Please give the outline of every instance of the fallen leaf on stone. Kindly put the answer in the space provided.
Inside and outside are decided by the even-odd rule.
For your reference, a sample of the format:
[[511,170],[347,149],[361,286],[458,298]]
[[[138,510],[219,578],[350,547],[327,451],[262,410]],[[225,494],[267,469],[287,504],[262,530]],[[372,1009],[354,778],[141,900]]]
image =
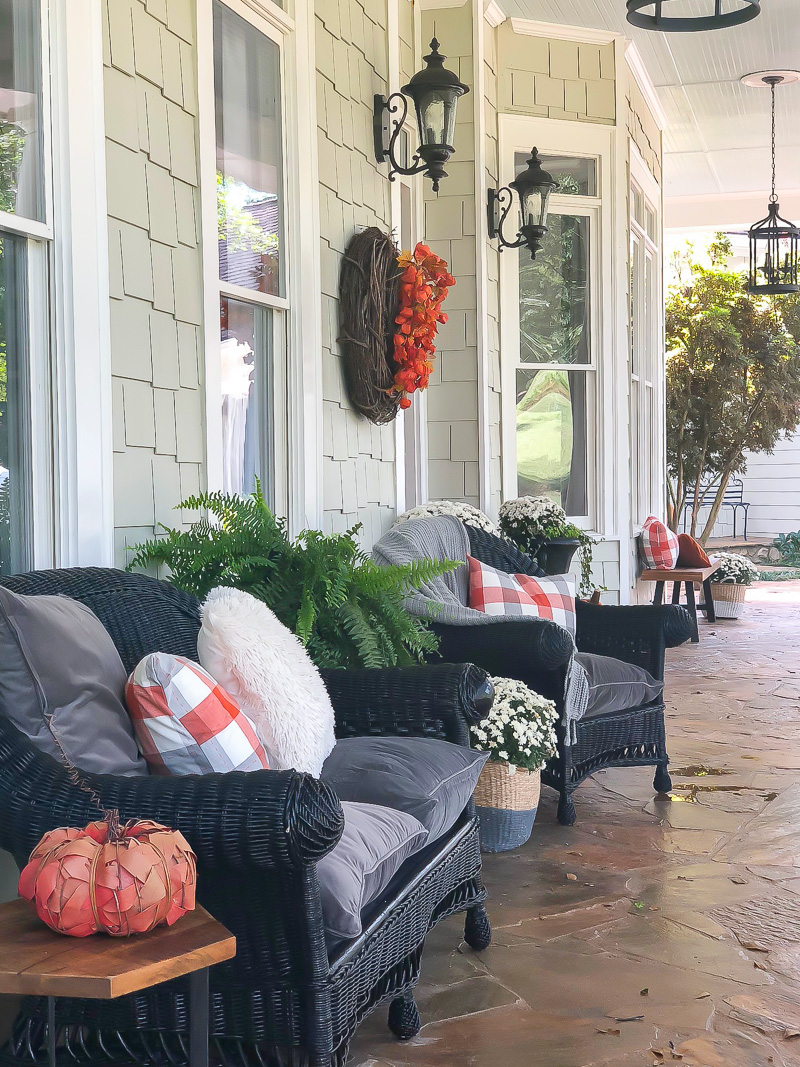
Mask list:
[[575,850],[571,850],[566,854],[582,857],[582,852]]
[[658,1058],[662,1061],[665,1057],[665,1053],[660,1049],[655,1048],[651,1048],[649,1051],[653,1056]]
[[740,944],[747,950],[767,953],[769,950],[762,945],[756,942],[745,940],[739,938]]
[[636,1015],[627,1017],[619,1017],[613,1016],[613,1021],[622,1023],[626,1022],[639,1021],[645,1019],[643,1014]]
[[732,876],[730,879],[732,883],[739,885],[747,884],[747,880],[739,876]]
[[646,906],[644,901],[635,901],[634,903],[634,907],[638,909],[642,909]]
[[787,1039],[794,1038],[800,1036],[800,1030],[794,1029],[784,1031],[784,1038]]
[[754,967],[762,971],[767,971],[767,966],[760,961],[756,960],[754,962]]
[[619,1028],[613,1029],[606,1029],[596,1028],[596,1032],[604,1034],[619,1036],[621,1032]]
[[640,996],[647,997],[649,994],[649,989],[650,988],[646,987],[640,990]]
[[690,882],[694,880],[693,878],[686,876],[678,875],[676,880],[682,880]]
[[650,906],[648,910],[649,910],[653,912],[657,912],[661,910],[659,906]]
[[711,996],[710,992],[703,992],[695,997],[695,999],[702,999],[707,998]]
[[573,873],[566,873],[566,878],[571,881],[577,881],[577,877],[578,876]]

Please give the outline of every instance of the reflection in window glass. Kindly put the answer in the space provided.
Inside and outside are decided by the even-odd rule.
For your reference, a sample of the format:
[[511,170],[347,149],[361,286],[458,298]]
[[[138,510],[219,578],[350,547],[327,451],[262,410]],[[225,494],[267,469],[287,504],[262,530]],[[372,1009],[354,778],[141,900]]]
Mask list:
[[29,482],[29,422],[27,367],[27,339],[24,327],[27,317],[24,285],[26,273],[26,242],[0,234],[0,574],[8,574],[27,569],[29,564],[27,527],[30,515]]
[[223,490],[228,493],[246,495],[253,492],[259,479],[266,501],[273,506],[274,486],[272,482],[274,437],[269,414],[272,410],[272,392],[271,310],[222,296],[220,304],[223,447]]
[[284,260],[281,242],[283,212],[280,79],[280,53],[279,46],[217,0],[214,5],[214,33],[219,254],[220,280],[269,295],[282,295]]
[[0,210],[43,222],[43,178],[41,129],[40,0],[0,0]]
[[541,250],[533,261],[527,256],[519,255],[520,345],[520,362],[525,363],[548,363],[571,364],[587,363],[590,359],[589,346],[589,218],[585,216],[551,214]]
[[[554,194],[564,195],[597,196],[597,160],[593,158],[585,158],[557,155],[545,155],[540,157],[544,169],[551,174],[558,184]],[[524,168],[527,155],[518,153],[515,158],[516,174]]]
[[519,495],[545,495],[562,505],[568,515],[580,516],[588,514],[588,490],[587,479],[589,391],[592,387],[591,376],[583,372],[551,369],[538,370],[518,370],[516,377],[516,432],[518,489]]

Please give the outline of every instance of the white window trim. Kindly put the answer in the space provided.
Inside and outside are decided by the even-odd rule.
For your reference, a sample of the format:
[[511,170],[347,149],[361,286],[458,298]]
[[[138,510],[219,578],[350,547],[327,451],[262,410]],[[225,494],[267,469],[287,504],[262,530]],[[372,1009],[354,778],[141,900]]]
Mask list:
[[[613,231],[613,205],[616,176],[614,161],[615,130],[606,125],[514,115],[499,115],[499,152],[500,183],[505,186],[514,178],[514,157],[517,152],[529,153],[532,145],[536,145],[541,154],[560,153],[599,159],[598,197],[558,197],[553,206],[567,206],[583,211],[590,208],[598,213],[592,256],[593,281],[596,288],[593,303],[593,372],[595,379],[595,424],[590,426],[596,446],[594,468],[591,455],[587,456],[589,473],[589,516],[585,525],[607,538],[615,537],[617,521],[609,487],[613,474],[614,405],[611,386],[614,375],[613,279],[615,266],[611,235]],[[518,256],[528,252],[506,249],[500,257],[502,434],[502,482],[503,500],[517,496],[515,394],[515,373],[518,363],[519,341],[518,290]]]
[[[656,489],[660,478],[663,483],[666,459],[665,450],[666,429],[665,352],[664,313],[658,313],[655,325],[651,417],[658,413],[659,423],[652,426],[649,441],[645,437],[645,428],[641,426],[642,409],[640,404],[640,425],[639,446],[640,467],[639,476],[641,485],[641,460],[643,443],[650,458],[647,490],[648,500],[647,509],[665,514],[666,500],[656,499]],[[656,274],[653,304],[657,308],[663,308],[663,191],[647,166],[634,141],[629,138],[629,159],[630,183],[638,186],[647,202],[656,210],[657,224],[656,241],[650,240],[644,224],[636,224],[633,219],[633,198],[629,196],[629,227],[636,230],[642,240],[643,255],[647,250],[655,253]],[[632,515],[632,537],[641,531],[640,519]],[[631,481],[631,501],[633,501],[634,486]]]
[[0,212],[0,228],[29,238],[29,274],[31,286],[38,286],[49,312],[30,315],[30,335],[33,507],[33,567],[109,565],[114,564],[112,404],[107,215],[103,91],[102,0],[42,0],[43,151],[45,191],[45,222],[34,222]]
[[316,134],[315,66],[313,12],[299,2],[293,18],[269,0],[224,0],[225,4],[281,46],[285,210],[283,220],[286,250],[286,290],[290,297],[272,297],[220,282],[218,265],[216,187],[216,147],[212,0],[200,0],[197,6],[198,117],[200,157],[207,445],[207,483],[210,491],[222,488],[221,370],[219,360],[219,297],[221,293],[285,312],[285,405],[276,404],[276,451],[284,453],[285,495],[290,531],[322,526],[322,368],[321,279],[319,230],[318,152]]

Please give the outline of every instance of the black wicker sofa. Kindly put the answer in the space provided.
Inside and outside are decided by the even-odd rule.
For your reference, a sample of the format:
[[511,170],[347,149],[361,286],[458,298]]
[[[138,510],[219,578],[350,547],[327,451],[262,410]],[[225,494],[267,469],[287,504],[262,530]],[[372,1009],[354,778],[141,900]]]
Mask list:
[[[665,649],[689,641],[692,626],[686,609],[677,605],[609,606],[578,600],[575,643],[568,632],[548,619],[528,618],[476,627],[434,623],[433,628],[440,635],[440,658],[452,662],[468,661],[482,666],[490,675],[515,678],[556,702],[559,712],[563,712],[567,672],[574,649],[621,660],[643,668],[660,681],[664,678]],[[671,790],[662,699],[644,705],[578,721],[574,743],[567,744],[562,714],[558,728],[558,753],[542,771],[542,781],[559,792],[558,819],[562,824],[573,825],[576,816],[572,794],[584,779],[604,767],[655,766],[654,789],[660,793]],[[486,532],[467,527],[472,556],[495,568],[510,573],[542,574],[535,562],[508,541]]]
[[[315,862],[333,848],[342,833],[343,812],[335,793],[312,776],[295,772],[260,771],[171,778],[88,776],[108,807],[119,807],[122,818],[149,817],[182,830],[198,856],[198,900],[237,936],[237,958],[211,969],[211,1034],[213,1051],[221,1064],[340,1066],[359,1022],[380,1003],[390,1001],[389,1026],[399,1038],[413,1037],[421,1025],[413,996],[426,934],[437,922],[454,913],[466,910],[465,939],[472,948],[486,948],[492,937],[485,909],[476,818],[471,803],[453,829],[407,861],[365,917],[362,935],[327,954]],[[492,700],[485,672],[471,665],[440,665],[399,670],[323,671],[335,711],[337,736],[376,735],[427,736],[468,745],[468,724],[484,716]],[[108,629],[128,671],[148,652],[163,651],[195,658],[200,604],[192,597],[150,577],[97,568],[36,572],[4,578],[1,583],[21,595],[64,594],[88,605]],[[61,1000],[58,1006],[60,1056],[69,1064],[184,1064],[188,1029],[188,982],[177,981],[116,1001]],[[21,865],[44,832],[58,826],[82,826],[96,816],[85,793],[71,783],[65,769],[36,748],[0,715],[0,843]],[[42,1003],[24,1000],[12,1034],[0,1056],[5,1063],[45,1063]]]

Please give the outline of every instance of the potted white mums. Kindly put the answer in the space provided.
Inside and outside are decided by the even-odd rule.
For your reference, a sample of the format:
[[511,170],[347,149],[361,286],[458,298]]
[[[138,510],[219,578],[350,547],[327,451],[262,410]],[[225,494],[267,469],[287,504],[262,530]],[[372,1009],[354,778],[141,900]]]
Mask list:
[[486,532],[499,535],[498,529],[488,516],[477,508],[465,502],[450,500],[437,500],[416,506],[395,519],[395,525],[411,519],[425,518],[443,515],[450,515],[456,517],[465,525],[480,529]]
[[556,752],[557,742],[555,728],[557,717],[556,705],[533,691],[520,681],[494,677],[495,699],[488,717],[471,728],[476,748],[490,753],[477,784],[474,797],[480,820],[481,849],[486,852],[507,851],[523,844],[530,838],[539,802],[541,769]]
[[585,531],[569,521],[563,508],[549,497],[543,496],[533,497],[527,496],[505,501],[499,509],[499,524],[502,534],[535,559],[546,574],[562,574],[568,571],[575,552],[581,548],[581,593],[586,596],[591,590],[591,567],[593,538]]
[[717,618],[739,618],[745,602],[746,588],[758,579],[759,571],[751,561],[742,555],[729,553],[722,553],[716,558],[722,561],[721,565],[711,578],[713,600]]

